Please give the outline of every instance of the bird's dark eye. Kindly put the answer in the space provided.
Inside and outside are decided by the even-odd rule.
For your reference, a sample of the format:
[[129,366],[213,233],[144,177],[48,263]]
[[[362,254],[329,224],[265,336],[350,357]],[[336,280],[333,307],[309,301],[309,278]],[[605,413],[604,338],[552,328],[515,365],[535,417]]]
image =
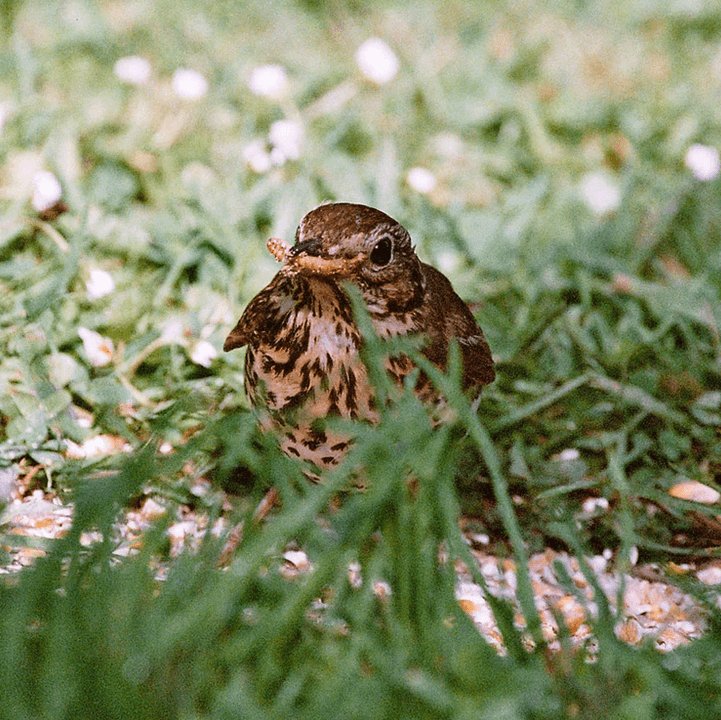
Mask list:
[[385,237],[379,240],[373,248],[370,254],[370,259],[373,264],[379,267],[385,266],[389,264],[392,258],[393,245],[391,238]]

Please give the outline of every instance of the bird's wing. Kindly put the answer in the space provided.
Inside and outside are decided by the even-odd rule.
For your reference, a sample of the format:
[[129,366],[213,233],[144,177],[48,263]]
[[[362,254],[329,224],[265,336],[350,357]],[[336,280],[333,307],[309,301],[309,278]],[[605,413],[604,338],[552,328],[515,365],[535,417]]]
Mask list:
[[424,352],[433,362],[441,367],[446,368],[450,341],[455,338],[460,347],[463,364],[463,385],[465,390],[477,390],[495,380],[494,364],[488,344],[482,331],[465,302],[456,294],[447,278],[441,273],[430,266],[423,264],[423,270],[426,281],[426,300],[424,304],[428,317],[425,325],[429,330],[429,343]]
[[470,335],[458,336],[457,339],[460,346],[463,360],[463,378],[464,388],[479,388],[490,383],[495,379],[495,371],[490,349],[483,333],[476,324],[475,332]]
[[257,344],[277,330],[277,322],[278,312],[277,299],[282,290],[278,276],[276,276],[246,307],[236,325],[226,338],[223,349],[227,351],[242,347],[247,344]]

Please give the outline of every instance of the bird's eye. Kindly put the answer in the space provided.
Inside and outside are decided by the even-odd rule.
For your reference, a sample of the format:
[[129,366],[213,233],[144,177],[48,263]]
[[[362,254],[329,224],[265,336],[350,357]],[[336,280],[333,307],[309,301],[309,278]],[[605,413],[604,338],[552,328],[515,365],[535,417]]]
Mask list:
[[391,239],[387,237],[383,237],[374,246],[370,254],[370,261],[376,266],[383,267],[389,264],[392,258],[393,245]]

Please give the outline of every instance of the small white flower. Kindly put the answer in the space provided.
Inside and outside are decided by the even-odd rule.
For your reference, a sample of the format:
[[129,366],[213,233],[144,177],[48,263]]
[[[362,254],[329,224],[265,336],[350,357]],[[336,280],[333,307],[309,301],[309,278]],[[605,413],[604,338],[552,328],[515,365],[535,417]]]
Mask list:
[[199,72],[193,69],[181,68],[174,72],[172,79],[172,88],[175,94],[180,98],[184,100],[194,101],[200,99],[206,95],[208,88],[208,83],[205,77]]
[[585,175],[581,181],[580,188],[581,196],[588,207],[596,216],[603,216],[611,213],[619,207],[621,200],[621,191],[615,181],[605,172],[592,172]]
[[51,171],[39,171],[34,174],[33,179],[32,207],[38,212],[42,212],[51,208],[60,201],[62,194],[62,188],[58,179]]
[[177,318],[172,318],[163,325],[161,332],[161,337],[164,342],[168,344],[182,344],[184,340],[184,327],[182,321]]
[[435,265],[445,274],[453,274],[459,267],[461,263],[461,257],[457,251],[450,249],[444,249],[437,253],[435,257]]
[[279,100],[286,96],[289,88],[289,83],[287,74],[285,68],[276,64],[270,64],[257,67],[253,69],[249,77],[248,86],[251,92],[256,95],[274,100]]
[[173,453],[173,445],[169,442],[165,441],[161,443],[158,449],[160,454],[167,455]]
[[721,171],[721,160],[719,152],[717,148],[700,144],[693,144],[687,150],[684,161],[685,165],[696,179],[700,181],[709,181],[715,179]]
[[261,140],[254,140],[243,149],[243,157],[246,163],[255,173],[262,174],[271,169],[272,164],[270,155],[267,150],[265,143]]
[[209,368],[214,360],[218,355],[218,352],[212,344],[206,340],[198,340],[191,350],[190,357],[193,362],[204,367]]
[[150,63],[145,57],[134,55],[123,57],[118,59],[114,66],[114,73],[118,79],[122,82],[133,85],[144,85],[149,81],[151,74],[151,67]]
[[363,42],[357,50],[355,55],[355,59],[358,67],[365,78],[378,85],[382,85],[391,81],[399,71],[399,61],[392,49],[380,38],[374,37]]
[[598,512],[605,512],[609,507],[609,503],[606,497],[587,497],[582,504],[582,510],[585,515],[592,515]]
[[94,331],[83,327],[78,327],[78,333],[83,343],[85,353],[91,365],[95,367],[101,367],[107,365],[111,362],[114,350],[114,346],[113,341],[109,338],[105,337]]
[[564,462],[569,462],[577,460],[580,458],[580,453],[578,449],[574,448],[567,448],[558,453],[557,457],[559,461]]
[[280,120],[273,123],[270,128],[268,137],[272,146],[278,150],[289,160],[296,160],[300,158],[304,135],[304,131],[302,126],[299,122],[291,120]]
[[412,189],[421,194],[429,194],[435,189],[437,182],[435,175],[429,170],[423,167],[411,167],[408,172],[406,178],[407,183]]
[[96,300],[111,294],[115,289],[115,283],[111,274],[104,270],[96,268],[92,268],[89,273],[89,277],[86,283],[87,296],[89,300]]
[[474,533],[469,535],[470,539],[475,543],[483,545],[488,545],[490,542],[490,536],[485,533]]

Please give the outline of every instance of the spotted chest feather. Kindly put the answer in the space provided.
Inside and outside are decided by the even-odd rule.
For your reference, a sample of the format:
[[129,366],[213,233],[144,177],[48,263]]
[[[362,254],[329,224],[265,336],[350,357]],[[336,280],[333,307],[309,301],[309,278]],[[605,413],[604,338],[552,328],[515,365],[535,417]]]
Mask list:
[[376,417],[366,369],[359,356],[360,335],[352,320],[347,299],[337,287],[323,281],[291,277],[274,289],[270,298],[259,298],[247,308],[245,322],[262,324],[266,331],[257,330],[249,343],[245,362],[246,386],[251,402],[261,410],[263,425],[278,431],[282,448],[287,454],[304,458],[322,467],[332,465],[348,444],[348,437],[324,430],[319,420],[334,416],[372,420]]

